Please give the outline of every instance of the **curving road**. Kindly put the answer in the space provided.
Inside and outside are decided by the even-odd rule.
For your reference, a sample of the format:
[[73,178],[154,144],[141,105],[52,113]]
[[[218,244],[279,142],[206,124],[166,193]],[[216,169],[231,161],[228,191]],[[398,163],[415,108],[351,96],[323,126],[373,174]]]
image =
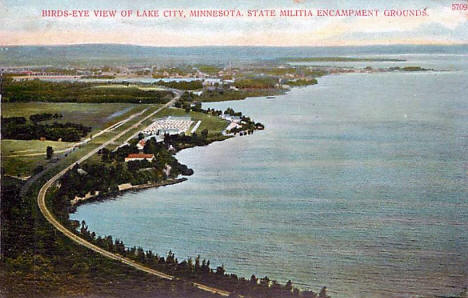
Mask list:
[[[47,208],[46,203],[46,195],[49,188],[69,170],[76,164],[73,163],[54,176],[44,184],[40,190],[37,198],[37,202],[41,212],[48,221],[58,230],[66,236],[77,243],[90,249],[108,258],[119,261],[132,267],[167,280],[173,280],[177,278],[175,277],[164,273],[142,265],[137,263],[130,259],[125,258],[117,254],[105,250],[87,241],[76,235],[61,224]],[[101,145],[88,153],[77,161],[78,164],[83,162],[103,148],[110,144],[111,144],[129,131],[138,127],[142,123],[159,112],[175,103],[181,97],[181,92],[176,92],[176,97],[150,114]],[[192,285],[197,288],[207,292],[224,296],[229,296],[230,292],[219,289],[202,284],[193,282]]]

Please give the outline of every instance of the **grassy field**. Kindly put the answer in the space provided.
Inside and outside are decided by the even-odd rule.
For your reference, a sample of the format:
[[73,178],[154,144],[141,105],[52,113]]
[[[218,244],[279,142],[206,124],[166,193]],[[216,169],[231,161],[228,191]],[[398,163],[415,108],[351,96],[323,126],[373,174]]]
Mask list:
[[[79,119],[81,123],[90,125],[92,123],[101,122],[100,128],[106,127],[131,114],[146,108],[150,108],[141,117],[137,117],[133,119],[111,132],[108,132],[92,140],[86,147],[94,147],[105,142],[110,138],[132,125],[140,119],[155,110],[159,105],[106,104],[92,104],[70,103],[57,104],[41,103],[10,103],[2,105],[2,111],[4,116],[20,116],[27,117],[32,114],[45,112],[54,113],[59,112],[64,115],[62,121],[71,121],[75,122]],[[44,165],[48,162],[45,158],[45,154],[47,146],[53,147],[55,151],[59,151],[71,146],[71,143],[33,140],[26,141],[22,140],[2,140],[2,165],[5,170],[6,174],[16,176],[29,176],[38,165]],[[218,135],[225,129],[228,123],[218,117],[196,112],[191,112],[187,115],[183,109],[171,108],[167,108],[154,117],[144,122],[138,129],[142,129],[147,126],[156,118],[168,116],[190,116],[195,123],[201,119],[201,124],[197,130],[198,133],[207,128],[211,137]],[[119,139],[115,144],[111,145],[109,149],[113,149],[122,143],[129,137],[139,130],[134,129]],[[31,154],[39,154],[32,157]],[[112,118],[108,116],[115,114]],[[82,148],[76,151],[83,151]]]
[[44,166],[48,162],[46,159],[46,150],[47,146],[51,146],[55,151],[59,151],[69,147],[74,143],[64,142],[29,140],[2,140],[1,144],[2,160],[2,166],[4,169],[6,174],[14,176],[22,176],[20,177],[30,176],[34,168],[40,165]]
[[45,151],[44,155],[38,156],[32,156],[13,158],[2,158],[2,163],[1,165],[4,170],[5,174],[13,176],[23,177],[27,177],[32,175],[33,169],[40,165],[44,166],[50,161],[46,160]]
[[34,102],[17,102],[13,103],[2,103],[2,117],[28,117],[33,114],[44,113],[61,113],[64,117],[58,120],[60,122],[69,122],[80,123],[87,126],[91,126],[94,130],[103,128],[122,119],[127,115],[142,110],[149,105],[140,105],[128,103],[56,103]]
[[2,140],[1,146],[2,152],[2,156],[6,157],[14,155],[29,155],[39,153],[45,153],[48,146],[51,146],[55,151],[62,150],[71,146],[74,143],[68,142],[45,141],[35,140]]
[[[59,120],[63,122],[73,122],[91,126],[93,127],[93,133],[104,128],[146,108],[151,108],[148,110],[154,110],[159,105],[144,105],[112,103],[98,104],[76,103],[49,103],[30,102],[26,103],[2,103],[2,117],[28,117],[33,114],[42,113],[62,113],[64,117]],[[44,165],[48,162],[45,158],[47,145],[53,147],[55,151],[59,151],[71,146],[72,143],[34,140],[2,140],[1,148],[2,150],[2,165],[6,174],[16,176],[30,176],[33,170],[40,165]],[[92,141],[90,145],[98,145],[140,119],[137,117],[127,123],[121,126],[114,131],[105,134]],[[32,156],[32,154],[41,154]]]

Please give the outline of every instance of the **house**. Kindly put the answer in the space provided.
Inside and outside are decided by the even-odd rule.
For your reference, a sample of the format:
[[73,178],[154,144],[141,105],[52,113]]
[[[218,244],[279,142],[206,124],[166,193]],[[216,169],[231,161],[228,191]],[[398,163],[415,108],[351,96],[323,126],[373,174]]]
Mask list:
[[149,161],[153,161],[155,158],[153,154],[146,154],[139,153],[135,154],[130,154],[125,158],[125,162],[136,161],[141,161],[145,160]]
[[138,150],[143,150],[146,143],[146,140],[145,139],[141,139],[137,144],[136,146]]
[[201,96],[203,94],[203,90],[199,91],[191,91],[190,93],[197,96]]
[[164,169],[163,170],[164,174],[168,177],[170,175],[172,167],[170,165],[166,164]]
[[220,117],[223,119],[231,122],[240,123],[242,119],[241,118],[240,116],[233,116],[228,114],[224,114]]
[[131,189],[133,188],[133,185],[129,183],[126,183],[118,185],[119,192],[120,191]]
[[217,78],[208,78],[204,80],[202,84],[204,85],[202,86],[217,86],[222,84],[222,80]]
[[80,168],[77,169],[78,174],[82,175],[83,176],[88,174],[87,171],[84,170]]
[[224,130],[229,131],[233,129],[238,129],[242,128],[242,126],[235,122],[231,122],[226,128],[226,129]]

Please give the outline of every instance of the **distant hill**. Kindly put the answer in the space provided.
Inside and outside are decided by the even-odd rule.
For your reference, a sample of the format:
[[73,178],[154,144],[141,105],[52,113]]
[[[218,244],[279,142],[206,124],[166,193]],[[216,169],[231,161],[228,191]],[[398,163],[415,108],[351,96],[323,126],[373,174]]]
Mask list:
[[159,47],[113,44],[83,44],[79,45],[49,46],[10,46],[0,48],[0,66],[39,65],[69,65],[124,64],[153,64],[208,63],[249,62],[256,60],[269,60],[284,57],[305,57],[373,55],[415,53],[436,53],[453,54],[468,53],[468,45],[446,46],[430,46],[410,45],[343,47],[228,47],[221,46],[201,47]]

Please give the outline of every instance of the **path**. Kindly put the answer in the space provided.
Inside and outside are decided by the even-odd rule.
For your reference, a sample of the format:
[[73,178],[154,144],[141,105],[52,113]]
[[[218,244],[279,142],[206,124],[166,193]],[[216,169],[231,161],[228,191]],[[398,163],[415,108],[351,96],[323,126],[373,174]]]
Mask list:
[[[43,185],[38,194],[37,201],[41,212],[47,220],[58,230],[66,236],[77,243],[90,249],[108,258],[119,261],[132,267],[167,280],[172,280],[176,279],[175,277],[137,263],[130,259],[125,258],[117,254],[105,250],[81,238],[63,226],[60,222],[56,220],[53,214],[47,209],[46,202],[46,195],[49,188],[56,182],[69,170],[77,163],[79,164],[85,161],[100,150],[110,144],[114,142],[129,131],[138,127],[142,123],[162,110],[172,105],[179,99],[181,94],[180,92],[176,92],[176,97],[166,104],[162,106],[130,127],[126,129],[114,137],[88,153],[78,160],[77,162],[70,165],[54,176]],[[199,283],[192,282],[192,285],[197,288],[207,292],[224,296],[229,296],[230,292],[212,287]]]

